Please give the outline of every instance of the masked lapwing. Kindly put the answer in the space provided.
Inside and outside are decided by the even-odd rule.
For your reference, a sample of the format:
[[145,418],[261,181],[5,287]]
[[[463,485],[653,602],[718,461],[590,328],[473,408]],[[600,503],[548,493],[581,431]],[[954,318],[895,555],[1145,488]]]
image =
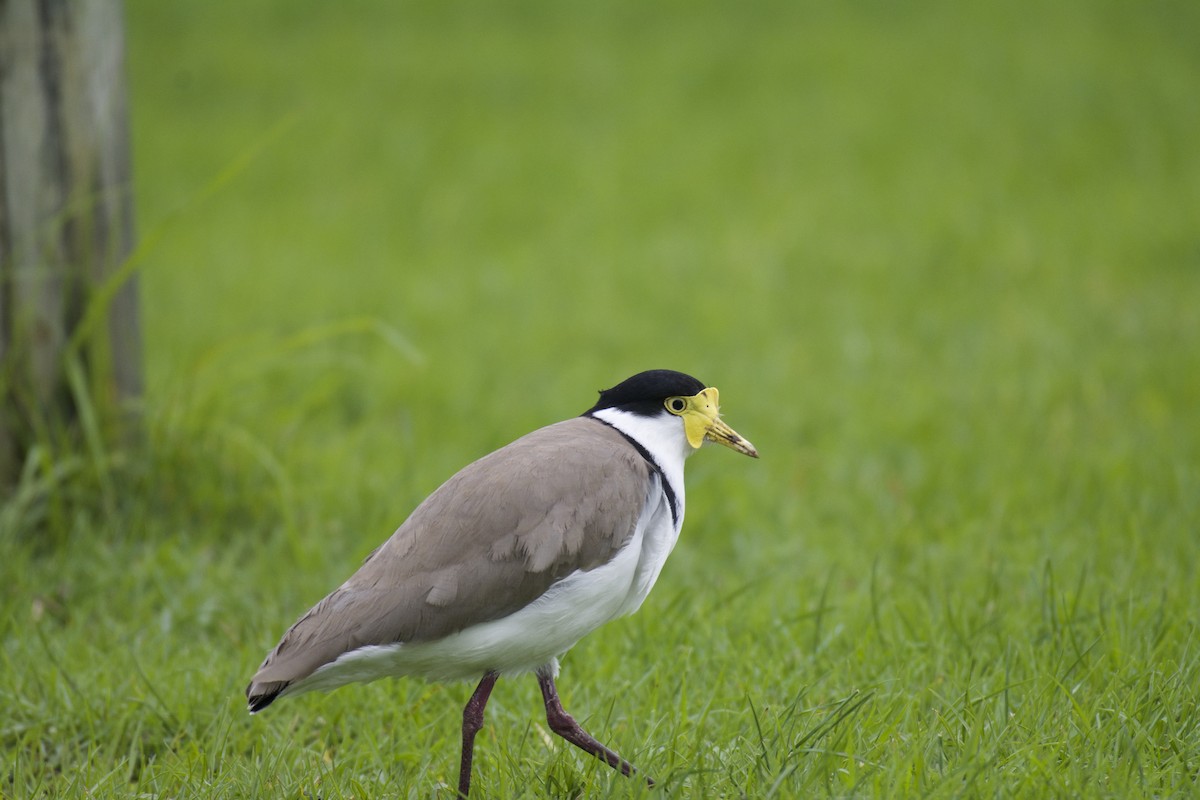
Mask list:
[[562,707],[555,685],[560,657],[580,639],[608,621],[636,611],[649,593],[680,533],[685,507],[684,460],[709,440],[756,458],[756,449],[718,417],[718,391],[679,371],[656,370],[640,373],[601,393],[598,402],[581,416],[538,429],[462,469],[428,497],[347,581],[301,617],[267,656],[246,690],[250,712],[259,712],[278,698],[313,690],[330,690],[348,683],[406,675],[441,681],[480,680],[463,711],[459,795],[469,794],[474,737],[482,726],[485,706],[498,677],[533,672],[539,682],[550,730],[628,776],[636,768],[587,733]]

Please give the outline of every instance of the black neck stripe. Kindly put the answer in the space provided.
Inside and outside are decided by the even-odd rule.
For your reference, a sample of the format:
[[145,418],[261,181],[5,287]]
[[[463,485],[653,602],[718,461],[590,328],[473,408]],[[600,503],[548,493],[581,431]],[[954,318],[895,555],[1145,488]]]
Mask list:
[[678,516],[677,499],[673,487],[652,455],[644,446],[632,437],[609,422],[600,418],[589,414],[591,418],[611,428],[618,433],[630,443],[647,463],[653,472],[658,476],[663,491],[668,502],[673,524],[677,526],[679,522]]

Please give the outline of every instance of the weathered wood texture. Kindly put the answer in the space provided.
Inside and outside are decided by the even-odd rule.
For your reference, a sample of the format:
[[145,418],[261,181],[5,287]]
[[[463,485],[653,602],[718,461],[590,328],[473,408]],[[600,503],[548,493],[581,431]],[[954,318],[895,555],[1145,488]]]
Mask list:
[[136,283],[132,277],[113,294],[98,324],[69,348],[87,307],[130,254],[134,234],[121,0],[0,0],[0,487],[12,480],[31,444],[49,432],[68,431],[81,408],[68,385],[65,368],[68,358],[84,368],[87,402],[97,411],[105,435],[125,435],[142,388],[140,331]]

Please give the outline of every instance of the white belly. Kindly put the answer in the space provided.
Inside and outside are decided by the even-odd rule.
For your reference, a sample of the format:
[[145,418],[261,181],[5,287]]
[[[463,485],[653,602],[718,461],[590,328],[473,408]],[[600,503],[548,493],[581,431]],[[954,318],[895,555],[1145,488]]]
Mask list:
[[342,655],[286,689],[284,695],[317,690],[328,691],[348,683],[371,681],[385,677],[408,675],[434,680],[475,680],[491,669],[505,675],[526,672],[548,666],[556,673],[556,658],[589,633],[610,620],[636,611],[648,594],[677,539],[680,528],[673,522],[664,497],[655,485],[631,541],[608,564],[586,571],[576,571],[557,583],[535,601],[507,617],[476,625],[441,639],[424,642],[366,646]]

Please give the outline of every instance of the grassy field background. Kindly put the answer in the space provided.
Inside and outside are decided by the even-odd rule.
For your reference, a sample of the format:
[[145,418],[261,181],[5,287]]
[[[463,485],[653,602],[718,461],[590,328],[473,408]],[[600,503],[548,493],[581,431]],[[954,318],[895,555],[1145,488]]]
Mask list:
[[642,611],[589,637],[566,657],[560,686],[566,705],[594,733],[665,784],[653,794],[547,736],[533,680],[501,681],[476,747],[476,790],[492,797],[1053,797],[1194,797],[1200,768],[1200,149],[1200,4],[1067,0],[1057,3],[438,3],[128,0],[127,27],[146,346],[149,452],[98,467],[100,491],[56,485],[47,504],[32,487],[2,510],[0,795],[11,797],[448,797],[457,773],[460,710],[471,688],[396,681],[288,701],[250,719],[241,692],[264,653],[297,615],[344,578],[430,491],[462,465],[535,427],[582,412],[600,389],[647,367],[681,368],[720,388],[727,420],[761,448],[761,462],[707,450],[689,462],[688,518],[679,546]]

